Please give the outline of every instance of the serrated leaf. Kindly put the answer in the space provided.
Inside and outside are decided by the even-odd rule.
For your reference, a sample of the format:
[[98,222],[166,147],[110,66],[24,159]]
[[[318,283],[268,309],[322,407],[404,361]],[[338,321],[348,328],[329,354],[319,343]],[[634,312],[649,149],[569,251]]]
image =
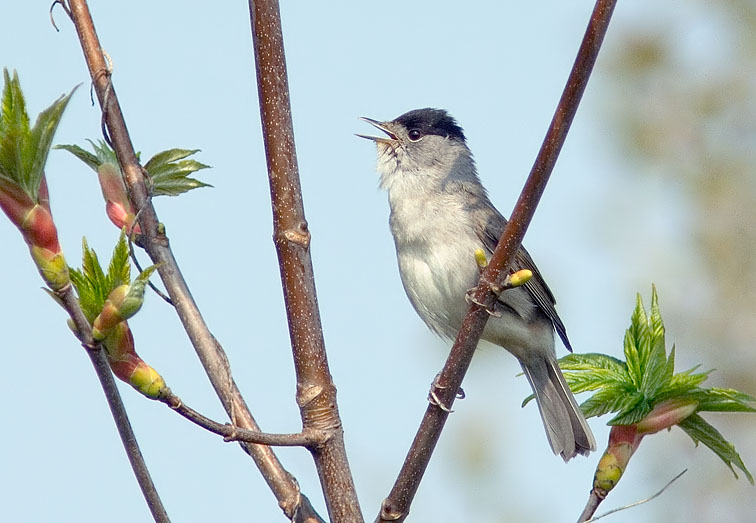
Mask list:
[[2,112],[0,115],[0,133],[7,132],[12,129],[18,129],[28,133],[30,123],[25,105],[25,100],[22,93],[17,73],[14,71],[12,80],[6,67],[3,71],[4,77],[4,86],[2,98]]
[[694,389],[685,396],[695,400],[699,403],[698,411],[739,412],[756,412],[756,398],[736,390],[727,388],[709,388],[705,389]]
[[108,286],[111,290],[121,285],[130,283],[130,269],[129,250],[126,238],[125,227],[121,232],[119,239],[114,249],[108,269],[107,280],[108,278]]
[[644,372],[641,387],[641,392],[648,398],[653,398],[662,387],[666,385],[670,377],[667,375],[668,363],[664,344],[663,337],[661,343],[654,342],[653,346],[645,364]]
[[626,383],[626,380],[617,380],[613,372],[602,369],[595,369],[590,371],[578,372],[565,371],[563,374],[568,385],[573,393],[577,394],[582,392],[596,390],[615,383]]
[[[89,248],[85,238],[83,238],[83,243],[82,248],[83,252],[82,261],[82,270],[83,274],[94,288],[99,289],[103,289],[108,286],[108,282],[106,276],[101,267],[99,260],[95,251]],[[103,303],[110,290],[100,293]]]
[[656,394],[656,401],[663,401],[672,397],[685,395],[707,379],[709,372],[693,374],[693,372],[700,366],[696,366],[683,372],[675,374],[670,378],[665,386]]
[[67,95],[62,96],[39,114],[33,127],[30,127],[26,106],[17,73],[11,78],[8,71],[4,69],[5,84],[2,96],[0,122],[0,176],[17,184],[33,201],[37,202],[40,184],[44,175],[44,168],[50,149],[52,140],[66,106],[76,87]]
[[639,332],[635,332],[631,329],[627,329],[624,339],[624,352],[626,359],[626,363],[628,371],[628,376],[633,385],[637,387],[641,386],[643,375],[643,371],[640,357],[640,353],[637,347],[638,337]]
[[194,189],[205,187],[213,187],[212,185],[205,183],[193,178],[187,177],[178,177],[180,178],[162,179],[153,186],[153,194],[156,196],[160,196],[164,195],[169,196],[177,196]]
[[209,166],[195,160],[186,158],[200,151],[199,150],[171,149],[156,154],[145,164],[145,168],[152,181],[152,194],[157,195],[164,195],[175,196],[196,188],[205,187],[211,187],[211,185],[189,177],[193,173],[203,169],[209,168]]
[[[634,394],[628,398],[628,407],[622,410],[606,424],[611,426],[616,425],[631,425],[637,423],[647,416],[653,410],[653,404],[646,399],[642,394]],[[631,405],[630,399],[635,400],[635,403]]]
[[655,285],[652,285],[652,294],[650,315],[649,322],[650,345],[652,349],[657,345],[665,346],[665,330],[658,302],[658,297]]
[[115,153],[104,141],[100,140],[96,143],[89,139],[87,140],[93,148],[94,154],[76,145],[58,145],[54,148],[68,151],[86,164],[96,172],[101,165],[107,163],[113,164],[120,173],[120,166]]
[[97,156],[76,145],[59,144],[54,147],[55,149],[68,151],[91,168],[96,171],[100,164],[101,163]]
[[625,384],[611,384],[601,389],[580,405],[581,409],[586,417],[600,416],[612,412],[629,410],[634,407],[637,403],[643,399],[632,387]]
[[162,151],[152,156],[145,165],[145,168],[151,176],[160,174],[172,164],[196,153],[200,151],[199,149],[188,150],[176,148]]
[[697,446],[699,442],[704,444],[719,456],[731,470],[737,479],[738,477],[733,465],[742,470],[751,484],[754,485],[754,479],[750,472],[746,467],[734,446],[724,438],[718,430],[708,423],[698,414],[693,414],[681,422],[679,425],[693,440]]
[[139,281],[140,282],[147,282],[152,274],[159,268],[162,263],[160,263],[151,265],[145,269],[139,274],[135,280],[135,282]]
[[564,370],[585,370],[604,369],[618,376],[627,376],[627,368],[625,362],[617,358],[608,355],[597,353],[588,353],[576,354],[569,354],[559,359],[559,365]]

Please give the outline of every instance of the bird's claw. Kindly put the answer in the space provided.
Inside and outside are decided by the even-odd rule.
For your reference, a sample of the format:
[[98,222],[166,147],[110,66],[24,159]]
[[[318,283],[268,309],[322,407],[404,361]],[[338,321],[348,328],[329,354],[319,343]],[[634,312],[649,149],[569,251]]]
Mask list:
[[477,288],[470,288],[465,294],[465,299],[468,304],[473,303],[478,306],[485,310],[489,315],[496,318],[500,318],[502,316],[500,312],[496,311],[485,304],[479,301],[474,298],[474,292]]
[[[438,407],[442,410],[448,413],[455,412],[450,408],[438,397],[438,391],[448,388],[439,383],[440,374],[434,378],[428,397],[429,403]],[[464,390],[460,387],[457,392],[456,397],[458,399],[464,399],[465,395]]]

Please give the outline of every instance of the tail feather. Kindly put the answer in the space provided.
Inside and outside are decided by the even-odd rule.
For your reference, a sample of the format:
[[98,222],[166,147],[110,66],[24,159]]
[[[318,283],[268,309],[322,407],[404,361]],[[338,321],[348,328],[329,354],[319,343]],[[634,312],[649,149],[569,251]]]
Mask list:
[[555,359],[521,362],[521,364],[526,376],[532,387],[543,422],[550,445],[555,454],[560,454],[566,462],[577,454],[586,455],[596,449],[595,439],[590,428],[566,382],[562,373]]

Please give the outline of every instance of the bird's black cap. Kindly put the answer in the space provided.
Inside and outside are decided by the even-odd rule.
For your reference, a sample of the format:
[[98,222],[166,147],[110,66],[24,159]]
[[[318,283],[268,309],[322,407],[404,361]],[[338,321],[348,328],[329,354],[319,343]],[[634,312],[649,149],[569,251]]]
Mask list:
[[455,139],[465,142],[465,137],[462,129],[457,123],[455,119],[444,110],[429,108],[423,108],[410,111],[396,118],[394,122],[402,125],[409,130],[415,129],[419,131],[424,135],[432,134]]

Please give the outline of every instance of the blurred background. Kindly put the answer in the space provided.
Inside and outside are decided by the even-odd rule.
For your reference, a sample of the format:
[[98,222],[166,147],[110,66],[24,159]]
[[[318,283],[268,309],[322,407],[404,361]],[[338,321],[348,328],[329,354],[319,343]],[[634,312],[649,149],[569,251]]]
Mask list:
[[[463,126],[492,200],[508,216],[534,159],[571,66],[593,5],[592,1],[483,2],[461,9],[457,1],[284,2],[282,13],[299,162],[326,345],[339,396],[347,446],[364,513],[371,521],[395,478],[425,408],[428,387],[445,359],[450,344],[433,336],[411,310],[398,278],[385,194],[378,190],[374,146],[352,135],[370,130],[357,116],[388,120],[410,109],[429,106],[448,109]],[[622,340],[638,291],[649,304],[651,283],[657,286],[669,344],[676,343],[678,372],[696,364],[714,370],[707,386],[730,386],[756,395],[756,145],[756,3],[740,0],[673,2],[620,2],[581,108],[525,242],[551,286],[576,351],[622,355]],[[200,148],[197,159],[214,167],[198,174],[215,187],[155,202],[182,269],[209,325],[228,353],[236,380],[263,429],[293,432],[300,427],[288,336],[274,247],[247,6],[246,2],[134,1],[128,3],[90,2],[100,39],[114,63],[114,82],[134,143],[145,159],[168,147]],[[3,357],[0,499],[6,521],[148,522],[149,518],[88,359],[68,330],[62,310],[44,293],[21,236],[5,219],[0,220],[4,298],[0,307]],[[566,464],[550,453],[534,404],[519,408],[529,389],[514,359],[499,348],[481,346],[464,384],[468,399],[458,402],[411,511],[410,521],[531,522],[576,520],[587,498],[598,454]],[[283,521],[283,516],[251,461],[238,448],[202,431],[124,386],[124,399],[157,486],[174,521]],[[612,516],[613,522],[753,521],[756,491],[742,476],[739,481],[715,455],[675,429],[646,439],[622,480],[598,512],[649,497],[685,467],[689,471],[656,501]],[[1,8],[0,65],[18,70],[31,117],[79,83],[54,142],[72,144],[100,138],[100,111],[90,103],[89,78],[73,27],[59,7],[53,10],[60,34],[49,25],[48,2],[5,2]],[[173,311],[153,294],[131,323],[139,353],[187,403],[216,419],[225,417]],[[65,151],[52,151],[47,168],[53,211],[69,264],[79,265],[81,237],[108,259],[119,232],[108,222],[94,173]],[[756,467],[754,416],[704,414],[736,447],[752,472]],[[304,449],[280,449],[279,456],[323,515],[325,510],[312,461]],[[601,449],[606,445],[608,418],[590,420]]]

